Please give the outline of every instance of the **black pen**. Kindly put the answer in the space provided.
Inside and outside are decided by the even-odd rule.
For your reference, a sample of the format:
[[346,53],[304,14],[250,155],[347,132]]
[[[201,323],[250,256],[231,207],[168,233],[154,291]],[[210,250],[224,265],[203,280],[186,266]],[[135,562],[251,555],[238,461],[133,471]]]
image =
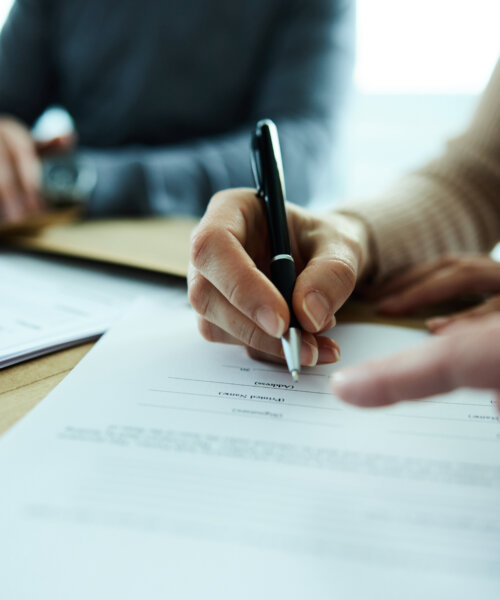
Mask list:
[[270,269],[272,281],[287,302],[290,313],[290,326],[281,339],[288,368],[293,378],[297,383],[300,370],[300,358],[301,336],[300,327],[293,311],[292,298],[296,278],[295,265],[291,252],[291,247],[285,207],[286,195],[282,161],[277,128],[273,121],[266,119],[257,123],[252,139],[251,163],[258,196],[264,199],[268,227],[268,231],[271,253],[271,262]]

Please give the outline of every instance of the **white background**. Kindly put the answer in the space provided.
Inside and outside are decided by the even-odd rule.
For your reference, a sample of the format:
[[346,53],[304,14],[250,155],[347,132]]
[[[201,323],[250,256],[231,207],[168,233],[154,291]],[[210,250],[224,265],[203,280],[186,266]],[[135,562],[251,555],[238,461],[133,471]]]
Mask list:
[[357,23],[358,32],[356,82],[361,91],[373,93],[479,93],[486,83],[500,51],[500,0],[358,0]]

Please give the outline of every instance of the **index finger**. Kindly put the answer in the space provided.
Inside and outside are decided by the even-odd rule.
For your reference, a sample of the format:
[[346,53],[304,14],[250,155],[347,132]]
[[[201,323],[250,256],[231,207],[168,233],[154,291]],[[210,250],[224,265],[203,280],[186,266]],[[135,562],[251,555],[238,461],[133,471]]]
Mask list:
[[274,314],[278,317],[277,321],[282,323],[281,331],[275,331],[276,337],[280,337],[289,325],[289,311],[286,302],[277,289],[260,269],[268,259],[266,221],[262,205],[254,190],[238,189],[218,193],[211,201],[203,218],[193,234],[191,242],[191,263],[225,298],[243,314],[260,326],[258,314]]
[[[471,328],[459,334],[435,338],[423,345],[393,356],[336,372],[332,377],[333,391],[340,397],[348,402],[361,406],[382,406],[405,400],[419,399],[429,396],[447,392],[460,387],[470,387],[482,389],[500,389],[500,373],[498,369],[500,350],[497,341],[500,330],[500,320],[497,316],[494,320],[488,319],[484,326]],[[480,352],[474,350],[480,348]]]

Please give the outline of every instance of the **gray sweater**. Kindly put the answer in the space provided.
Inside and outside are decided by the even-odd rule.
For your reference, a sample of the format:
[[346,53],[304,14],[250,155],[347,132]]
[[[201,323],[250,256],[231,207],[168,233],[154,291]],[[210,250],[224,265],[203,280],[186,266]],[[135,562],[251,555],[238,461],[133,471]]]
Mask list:
[[249,166],[249,139],[253,122],[264,117],[273,118],[279,126],[289,199],[302,205],[332,182],[324,175],[329,172],[333,159],[336,125],[353,62],[354,9],[352,0],[48,0],[17,0],[0,36],[0,112],[11,114],[31,126],[46,108],[55,103],[66,108],[74,120],[82,155],[96,161],[99,177],[89,209],[91,215],[202,213],[212,193],[227,187],[252,185]]

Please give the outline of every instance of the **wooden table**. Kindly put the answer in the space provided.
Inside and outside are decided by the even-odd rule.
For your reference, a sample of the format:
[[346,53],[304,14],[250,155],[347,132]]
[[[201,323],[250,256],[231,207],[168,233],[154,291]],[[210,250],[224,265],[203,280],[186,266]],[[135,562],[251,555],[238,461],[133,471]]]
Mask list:
[[92,347],[92,342],[83,345],[29,361],[0,371],[0,434],[4,432],[34,407],[64,378]]

